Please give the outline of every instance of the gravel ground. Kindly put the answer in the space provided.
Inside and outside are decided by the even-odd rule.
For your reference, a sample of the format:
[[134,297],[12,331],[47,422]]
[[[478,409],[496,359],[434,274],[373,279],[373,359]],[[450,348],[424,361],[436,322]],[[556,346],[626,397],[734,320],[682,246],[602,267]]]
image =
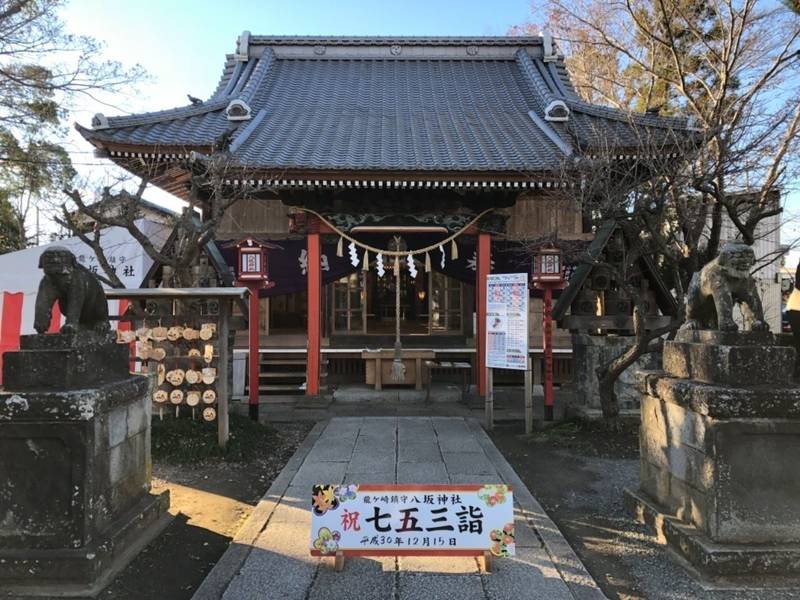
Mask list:
[[523,436],[517,425],[498,429],[492,436],[495,443],[556,523],[609,598],[661,600],[696,599],[721,600],[777,600],[800,599],[800,588],[707,591],[685,570],[670,558],[665,547],[658,544],[645,528],[634,521],[623,506],[623,489],[638,487],[638,439],[630,429],[612,440],[607,432],[571,427],[565,432],[554,432]]

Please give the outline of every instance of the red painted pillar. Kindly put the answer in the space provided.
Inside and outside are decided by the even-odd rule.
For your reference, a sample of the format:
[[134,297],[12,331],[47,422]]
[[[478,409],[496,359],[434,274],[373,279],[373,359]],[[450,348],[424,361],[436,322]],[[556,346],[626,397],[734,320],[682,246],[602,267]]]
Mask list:
[[250,284],[249,289],[250,293],[249,302],[249,314],[248,318],[249,336],[248,372],[249,386],[248,402],[249,408],[249,415],[252,420],[258,420],[259,406],[260,360],[259,347],[260,349],[259,324],[259,296],[258,294],[259,286]]
[[[131,321],[125,321],[121,320],[130,304],[130,300],[122,299],[118,303],[118,308],[117,313],[120,318],[117,322],[117,329],[120,331],[129,331],[133,329]],[[136,368],[136,342],[129,342],[129,368],[130,372],[135,372]]]
[[478,233],[477,240],[476,284],[476,381],[479,395],[485,395],[487,390],[486,365],[486,337],[485,333],[487,306],[486,285],[487,277],[490,272],[491,258],[491,235],[487,233]]
[[321,245],[319,232],[308,232],[307,237],[307,253],[308,263],[307,296],[308,330],[307,353],[307,376],[306,395],[313,396],[319,394],[320,380],[321,325]]
[[3,297],[2,312],[0,316],[0,384],[2,384],[2,361],[3,353],[7,351],[13,351],[19,349],[23,307],[24,299],[24,294],[21,292],[12,293],[3,291]]
[[543,292],[543,307],[542,320],[543,342],[543,364],[544,368],[543,381],[543,385],[545,412],[545,420],[552,420],[553,416],[553,365],[552,342],[552,289],[549,285],[545,285]]

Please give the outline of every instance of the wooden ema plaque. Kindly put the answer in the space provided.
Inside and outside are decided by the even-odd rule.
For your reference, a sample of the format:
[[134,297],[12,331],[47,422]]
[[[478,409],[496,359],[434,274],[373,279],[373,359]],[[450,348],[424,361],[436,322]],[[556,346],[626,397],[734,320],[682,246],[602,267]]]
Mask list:
[[341,571],[345,556],[478,556],[484,558],[484,571],[491,571],[491,558],[513,556],[515,552],[515,540],[512,489],[505,484],[425,485],[401,484],[353,484],[349,485],[315,485],[312,489],[311,510],[312,514],[310,555],[321,557],[334,557],[336,569]]

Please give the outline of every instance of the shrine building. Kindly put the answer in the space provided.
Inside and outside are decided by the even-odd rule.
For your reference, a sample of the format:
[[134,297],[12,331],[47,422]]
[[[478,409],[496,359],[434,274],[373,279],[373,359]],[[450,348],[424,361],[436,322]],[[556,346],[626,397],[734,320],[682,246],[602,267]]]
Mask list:
[[[561,173],[569,161],[610,143],[621,155],[637,145],[631,122],[666,131],[677,121],[650,114],[636,115],[586,103],[576,93],[567,74],[564,58],[548,35],[537,37],[416,38],[255,36],[245,31],[226,60],[219,83],[208,99],[168,110],[122,117],[95,116],[90,126],[77,128],[98,152],[121,167],[199,208],[204,218],[225,209],[216,231],[215,250],[233,268],[236,263],[235,243],[248,236],[270,244],[267,263],[273,287],[261,291],[261,352],[265,367],[265,392],[299,390],[314,396],[327,381],[364,381],[364,349],[393,349],[398,321],[403,350],[429,350],[438,358],[471,362],[478,393],[485,393],[485,279],[489,273],[530,272],[530,240],[564,240],[587,243],[592,237],[581,210],[561,191]],[[533,293],[530,305],[530,353],[541,349],[541,302]],[[569,372],[569,332],[558,330],[555,339],[557,366]]]

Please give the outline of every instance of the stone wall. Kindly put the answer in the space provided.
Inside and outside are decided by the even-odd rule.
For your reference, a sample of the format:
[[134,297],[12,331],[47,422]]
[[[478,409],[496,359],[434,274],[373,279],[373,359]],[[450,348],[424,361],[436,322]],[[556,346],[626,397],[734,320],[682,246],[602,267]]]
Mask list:
[[[96,423],[107,440],[107,447],[101,451],[107,454],[107,487],[103,497],[110,510],[107,515],[119,514],[132,506],[143,492],[149,492],[152,473],[152,467],[150,447],[150,424],[152,405],[149,401],[132,403],[114,408]],[[97,444],[99,450],[104,444]],[[148,400],[153,394],[147,394]]]

